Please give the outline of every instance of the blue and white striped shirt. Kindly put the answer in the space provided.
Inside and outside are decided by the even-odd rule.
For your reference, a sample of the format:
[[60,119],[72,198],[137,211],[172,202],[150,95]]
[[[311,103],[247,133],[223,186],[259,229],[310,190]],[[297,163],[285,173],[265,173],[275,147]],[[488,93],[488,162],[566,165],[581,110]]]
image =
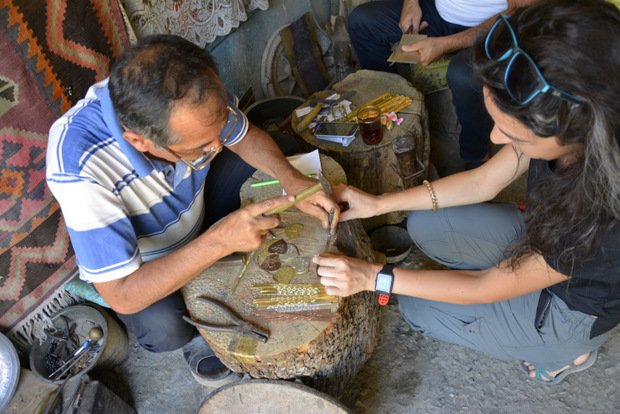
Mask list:
[[[122,130],[116,118],[110,98],[106,79],[92,86],[85,97],[53,124],[50,131],[46,158],[47,166],[47,183],[61,207],[76,255],[81,278],[89,282],[103,282],[125,277],[139,268],[143,263],[165,255],[181,247],[197,236],[204,216],[203,188],[209,168],[196,172],[180,161],[174,165],[167,162],[149,159],[122,138]],[[232,145],[244,138],[249,126],[247,118],[237,107],[237,98],[229,94],[229,105],[238,113],[238,121],[227,145]]]

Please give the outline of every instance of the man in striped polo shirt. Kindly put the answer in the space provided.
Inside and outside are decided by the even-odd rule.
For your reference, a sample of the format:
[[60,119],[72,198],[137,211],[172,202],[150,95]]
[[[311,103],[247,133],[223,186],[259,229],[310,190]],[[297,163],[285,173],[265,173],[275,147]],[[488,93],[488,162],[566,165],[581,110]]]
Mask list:
[[[195,329],[180,319],[186,308],[178,290],[217,260],[236,251],[250,251],[259,247],[268,230],[279,225],[279,216],[266,217],[261,214],[290,200],[285,196],[254,204],[239,210],[239,188],[257,168],[278,178],[288,194],[294,194],[316,183],[293,168],[268,134],[251,124],[237,106],[237,99],[224,89],[212,57],[206,50],[176,36],[158,35],[147,39],[124,53],[107,79],[92,86],[85,97],[53,124],[50,131],[47,156],[47,182],[62,209],[77,258],[81,278],[93,284],[99,294],[137,337],[142,346],[156,353],[178,349],[191,340]],[[297,207],[321,220],[328,227],[327,211],[338,208],[331,198],[320,191]]]

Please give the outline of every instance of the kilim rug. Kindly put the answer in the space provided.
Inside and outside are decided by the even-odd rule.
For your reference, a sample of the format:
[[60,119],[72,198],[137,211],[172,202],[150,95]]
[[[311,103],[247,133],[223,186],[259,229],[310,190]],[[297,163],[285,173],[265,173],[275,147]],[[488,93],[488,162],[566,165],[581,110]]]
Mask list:
[[84,96],[89,86],[108,76],[110,65],[129,44],[118,2],[113,0],[0,0],[0,329],[21,348],[31,342],[40,321],[76,300],[63,290],[63,284],[76,273],[75,258],[59,207],[48,190],[45,180],[45,155],[49,128],[56,119]]

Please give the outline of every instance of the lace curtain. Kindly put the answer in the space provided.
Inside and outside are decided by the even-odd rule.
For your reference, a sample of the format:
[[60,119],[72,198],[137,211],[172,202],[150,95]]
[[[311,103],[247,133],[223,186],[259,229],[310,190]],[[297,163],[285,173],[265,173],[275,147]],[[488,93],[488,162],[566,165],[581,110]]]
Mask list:
[[138,39],[151,34],[169,33],[178,35],[197,44],[202,47],[211,42],[218,36],[227,35],[233,28],[237,28],[241,22],[247,20],[247,12],[257,9],[266,10],[269,6],[269,0],[121,0],[132,27]]

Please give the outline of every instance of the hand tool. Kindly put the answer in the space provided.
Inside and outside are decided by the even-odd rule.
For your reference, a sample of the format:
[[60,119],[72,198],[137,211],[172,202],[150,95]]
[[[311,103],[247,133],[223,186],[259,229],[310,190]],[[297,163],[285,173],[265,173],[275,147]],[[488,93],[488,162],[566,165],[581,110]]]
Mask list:
[[327,253],[328,250],[330,246],[332,240],[332,236],[336,231],[336,227],[332,233],[331,229],[335,211],[333,210],[335,209],[331,209],[329,213],[329,217],[328,219],[329,225],[327,230],[328,232],[328,236],[323,253]]
[[[246,271],[249,264],[252,260],[258,249],[251,252],[248,259],[244,262],[243,267],[237,277],[236,277],[232,287],[229,293],[230,295],[234,294],[239,283]],[[273,231],[270,229],[268,232],[268,236],[266,237],[272,237],[275,239],[276,237]]]
[[87,339],[83,343],[68,359],[64,361],[62,365],[48,376],[48,378],[53,379],[57,377],[59,378],[70,370],[80,360],[82,356],[82,352],[89,350],[93,345],[93,343],[97,343],[101,339],[103,335],[103,331],[99,327],[95,327],[90,329]]
[[[249,186],[251,187],[259,187],[268,185],[277,184],[281,181],[278,180],[268,180],[270,181],[258,182],[254,183]],[[309,177],[313,178],[317,176],[317,174],[313,173],[311,174],[306,174],[307,177]]]
[[201,296],[196,298],[221,310],[232,320],[232,323],[228,325],[219,325],[211,324],[201,321],[197,321],[183,314],[183,320],[196,327],[207,330],[221,332],[236,332],[241,334],[241,335],[254,338],[263,342],[267,341],[269,337],[269,332],[256,327],[247,321],[244,320],[237,316],[233,311],[223,304],[213,299]]
[[324,105],[328,105],[330,108],[342,101],[342,100],[347,99],[354,95],[357,91],[349,91],[337,98],[338,99],[328,100],[314,100],[310,102],[310,105],[314,105],[313,109],[302,119],[297,126],[297,131],[301,133],[304,131],[320,111]]
[[304,200],[314,194],[320,190],[323,190],[326,194],[330,194],[332,190],[331,185],[325,176],[319,171],[319,183],[305,189],[298,193],[295,197],[294,201],[282,206],[277,207],[266,212],[262,215],[268,216],[281,213],[299,202]]
[[356,94],[356,91],[352,90],[351,90],[339,96],[338,98],[334,99],[314,100],[310,101],[310,105],[319,104],[325,106],[323,107],[328,106],[332,107],[338,104],[343,100],[347,100],[351,97]]
[[247,261],[245,254],[241,253],[235,253],[221,258],[214,263],[215,265],[224,266],[228,266],[245,265]]
[[322,107],[322,104],[316,104],[311,111],[307,114],[305,116],[299,123],[296,128],[299,133],[303,132],[308,126],[320,111]]

